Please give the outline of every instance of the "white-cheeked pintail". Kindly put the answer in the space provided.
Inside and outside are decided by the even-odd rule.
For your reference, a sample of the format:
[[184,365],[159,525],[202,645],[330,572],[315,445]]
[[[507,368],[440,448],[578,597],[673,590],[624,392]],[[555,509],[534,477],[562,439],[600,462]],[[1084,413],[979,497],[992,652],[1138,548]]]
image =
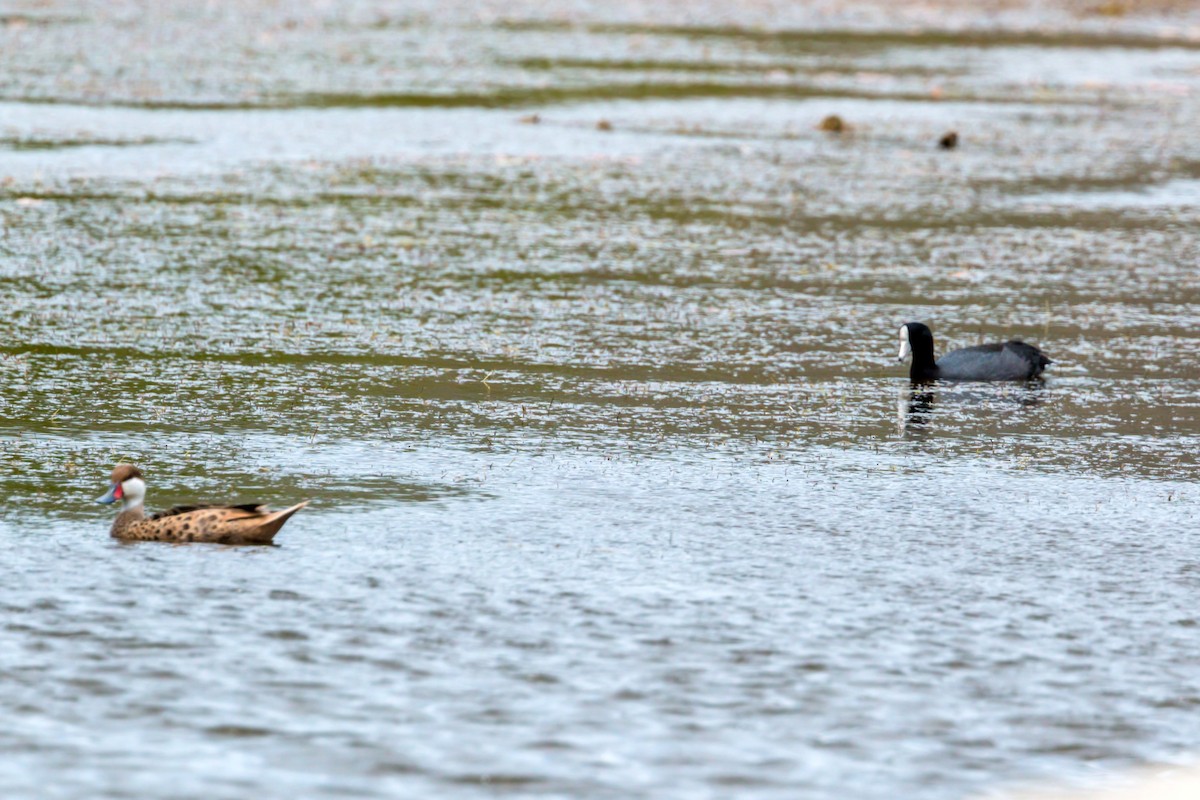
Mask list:
[[177,506],[149,516],[145,514],[143,504],[146,488],[141,471],[131,464],[120,464],[112,472],[110,490],[96,502],[110,504],[120,500],[123,506],[111,529],[112,537],[124,540],[146,540],[176,542],[200,542],[230,544],[270,544],[274,536],[291,516],[307,505],[306,501],[280,511],[272,512],[264,505],[201,505]]

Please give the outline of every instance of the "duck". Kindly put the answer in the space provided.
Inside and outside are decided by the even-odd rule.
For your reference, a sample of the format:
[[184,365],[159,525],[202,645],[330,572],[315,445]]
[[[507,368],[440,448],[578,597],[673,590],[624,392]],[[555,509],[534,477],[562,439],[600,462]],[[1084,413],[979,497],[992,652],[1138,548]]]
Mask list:
[[273,538],[291,516],[307,505],[308,500],[274,513],[262,504],[226,505],[180,505],[147,517],[143,505],[146,487],[142,471],[132,464],[121,463],[111,472],[109,491],[95,501],[102,504],[113,504],[120,499],[122,507],[110,530],[112,538],[129,541],[202,542],[208,543],[265,545],[272,543]]
[[908,322],[899,328],[900,348],[898,361],[902,362],[911,354],[910,378],[914,383],[934,380],[965,381],[1020,381],[1037,379],[1052,361],[1037,347],[1018,340],[975,346],[951,351],[935,361],[933,336],[929,327],[919,322]]

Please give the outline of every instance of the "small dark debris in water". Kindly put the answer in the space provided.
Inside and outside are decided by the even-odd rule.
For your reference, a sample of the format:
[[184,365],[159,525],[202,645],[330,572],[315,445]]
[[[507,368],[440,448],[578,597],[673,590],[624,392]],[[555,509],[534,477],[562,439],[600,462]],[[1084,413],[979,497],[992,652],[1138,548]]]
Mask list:
[[541,121],[540,115],[536,113],[520,117],[518,121],[523,124],[530,124],[535,125],[540,123]]
[[819,126],[820,130],[833,133],[840,133],[848,131],[849,127],[839,115],[829,115],[823,119]]
[[947,150],[956,148],[958,144],[958,135],[956,131],[951,131],[943,135],[939,140],[939,146],[943,149]]
[[600,131],[613,131],[613,126],[611,122],[605,119],[600,119],[596,125],[596,129]]

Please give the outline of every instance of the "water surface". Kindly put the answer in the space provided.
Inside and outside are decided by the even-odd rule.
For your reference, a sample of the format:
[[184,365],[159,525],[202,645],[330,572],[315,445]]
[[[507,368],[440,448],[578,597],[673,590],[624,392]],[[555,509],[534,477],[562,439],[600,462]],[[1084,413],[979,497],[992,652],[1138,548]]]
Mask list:
[[[0,638],[0,789],[5,797],[443,796],[961,798],[1044,777],[1101,781],[1111,768],[1186,760],[1198,741],[1196,471],[1200,442],[1198,220],[1200,44],[1187,17],[1001,13],[987,36],[970,15],[749,8],[735,21],[702,3],[609,11],[385,8],[165,5],[150,15],[66,2],[14,12],[0,29],[6,79],[0,111],[0,295],[7,315],[0,362],[5,623]],[[314,501],[268,548],[115,544],[106,511],[92,504],[114,462],[142,464],[155,508],[192,500]],[[898,325],[917,318],[933,326],[940,350],[1016,335],[1042,346],[1055,361],[1043,385],[911,387],[894,359]],[[816,129],[828,113],[850,123],[841,136]],[[953,128],[963,144],[941,152],[936,139]]]

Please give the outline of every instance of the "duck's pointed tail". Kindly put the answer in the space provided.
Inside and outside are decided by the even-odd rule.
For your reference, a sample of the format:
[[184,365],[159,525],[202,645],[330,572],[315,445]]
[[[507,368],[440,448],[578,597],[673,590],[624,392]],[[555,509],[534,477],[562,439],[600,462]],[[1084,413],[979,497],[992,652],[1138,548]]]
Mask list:
[[267,513],[255,526],[253,534],[254,539],[263,543],[270,543],[275,535],[291,516],[306,506],[311,502],[306,500],[291,507],[275,512]]

